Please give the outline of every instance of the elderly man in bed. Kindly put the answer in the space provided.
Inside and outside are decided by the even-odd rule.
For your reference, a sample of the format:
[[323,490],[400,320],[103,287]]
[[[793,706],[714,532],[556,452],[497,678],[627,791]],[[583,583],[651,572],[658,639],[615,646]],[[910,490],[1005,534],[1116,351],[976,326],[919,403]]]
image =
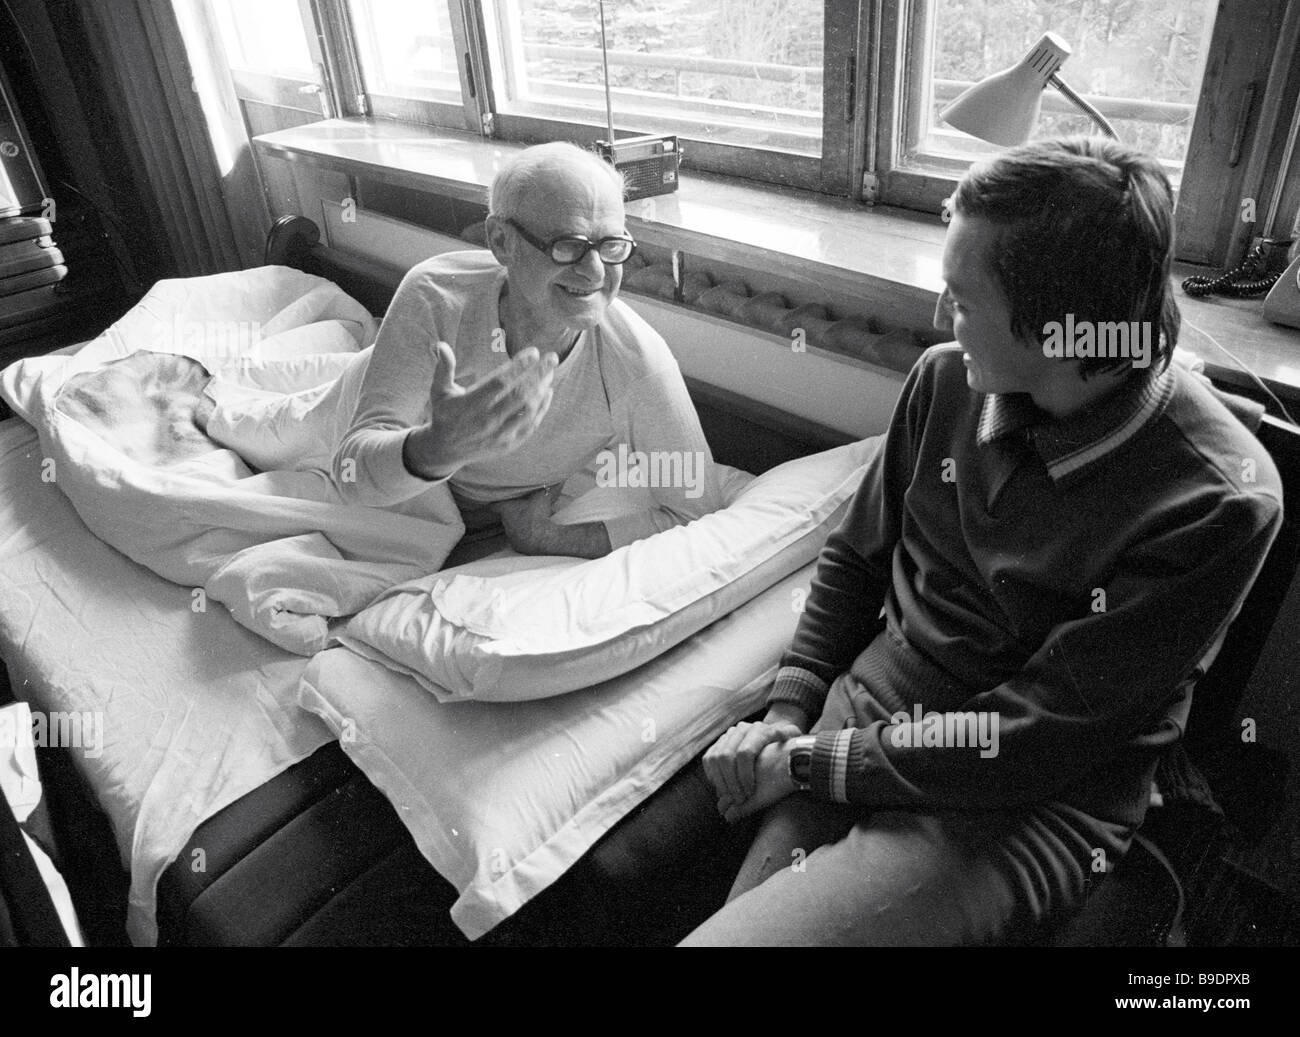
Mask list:
[[[1145,814],[1157,759],[1177,742],[1188,718],[1192,687],[1250,586],[1281,523],[1281,484],[1267,453],[1210,388],[1180,364],[1169,365],[1180,321],[1171,294],[1172,194],[1158,161],[1101,138],[1035,142],[970,169],[955,191],[935,325],[957,339],[923,354],[906,382],[883,447],[821,556],[805,611],[775,681],[765,721],[729,730],[706,754],[705,770],[729,819],[770,807],[725,906],[688,938],[687,944],[961,944],[1007,938],[1079,906],[1095,879],[1119,861]],[[1110,335],[1104,355],[1080,335],[1122,321],[1131,336]]]
[[[270,410],[217,407],[205,416],[207,433],[259,468],[316,467],[331,472],[330,494],[348,503],[418,509],[418,496],[447,479],[470,531],[500,523],[512,547],[522,553],[593,557],[715,510],[721,503],[716,468],[680,373],[663,339],[618,298],[623,266],[636,247],[626,228],[621,178],[612,167],[572,145],[556,143],[526,149],[499,172],[491,188],[486,229],[489,248],[438,255],[410,269],[395,294],[372,348],[326,391],[277,402]],[[558,490],[576,474],[565,493],[582,499],[556,512]]]

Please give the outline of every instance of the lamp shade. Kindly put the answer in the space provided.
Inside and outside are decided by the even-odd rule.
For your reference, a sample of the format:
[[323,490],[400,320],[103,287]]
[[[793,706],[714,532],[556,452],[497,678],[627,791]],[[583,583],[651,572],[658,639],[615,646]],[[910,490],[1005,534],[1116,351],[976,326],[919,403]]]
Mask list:
[[1050,32],[1043,35],[1031,51],[1015,66],[994,74],[970,87],[941,111],[940,118],[955,128],[992,143],[1007,146],[1018,144],[1028,139],[1039,115],[1042,93],[1048,82],[1071,52],[1069,45],[1058,35]]

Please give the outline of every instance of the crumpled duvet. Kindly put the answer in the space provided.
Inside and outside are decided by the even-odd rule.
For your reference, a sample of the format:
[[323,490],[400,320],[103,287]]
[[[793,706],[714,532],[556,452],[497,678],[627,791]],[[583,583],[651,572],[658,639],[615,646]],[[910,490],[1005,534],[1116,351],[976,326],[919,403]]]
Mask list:
[[0,372],[0,395],[38,431],[43,457],[39,478],[56,483],[94,535],[153,572],[227,607],[238,622],[287,650],[308,656],[326,647],[329,619],[358,611],[386,587],[438,570],[465,530],[446,485],[438,485],[397,511],[340,504],[328,490],[328,475],[320,470],[253,472],[236,454],[206,437],[192,421],[208,374],[261,391],[300,391],[336,377],[375,336],[375,321],[358,303],[325,279],[284,267],[266,268],[159,283],[112,328],[72,356],[26,358]]

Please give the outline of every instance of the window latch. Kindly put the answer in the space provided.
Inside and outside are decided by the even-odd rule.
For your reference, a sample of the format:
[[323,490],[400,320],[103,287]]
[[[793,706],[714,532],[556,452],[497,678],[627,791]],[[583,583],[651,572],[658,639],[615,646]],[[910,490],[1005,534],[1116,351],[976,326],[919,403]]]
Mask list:
[[856,56],[850,53],[845,60],[845,93],[844,97],[845,107],[845,122],[852,122],[855,116],[856,98]]
[[864,172],[862,178],[862,202],[867,205],[874,205],[878,203],[880,195],[880,178],[877,174],[870,172]]

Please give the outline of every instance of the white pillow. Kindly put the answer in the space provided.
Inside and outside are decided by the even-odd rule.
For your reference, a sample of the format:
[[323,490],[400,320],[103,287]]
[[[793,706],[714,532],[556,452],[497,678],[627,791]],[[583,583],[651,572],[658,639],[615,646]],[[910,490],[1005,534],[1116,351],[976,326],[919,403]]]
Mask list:
[[337,638],[348,647],[414,679],[441,700],[518,701],[559,695],[604,681],[645,663],[814,559],[858,484],[882,437],[875,437],[782,464],[750,482],[727,508],[626,546],[597,560],[518,558],[481,560],[392,587],[351,620]]

